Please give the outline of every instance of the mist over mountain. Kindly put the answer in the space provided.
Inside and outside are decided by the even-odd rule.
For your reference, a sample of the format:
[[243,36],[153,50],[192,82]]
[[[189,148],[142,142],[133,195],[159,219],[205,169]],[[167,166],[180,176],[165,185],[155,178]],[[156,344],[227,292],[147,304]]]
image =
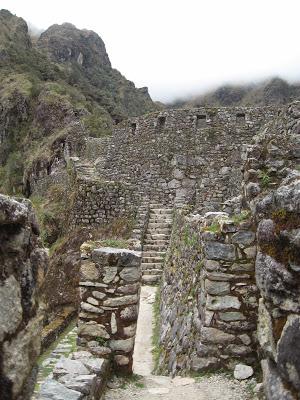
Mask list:
[[216,89],[200,95],[188,98],[175,100],[167,105],[168,108],[190,108],[202,106],[252,106],[275,105],[281,105],[286,104],[293,100],[300,98],[300,83],[291,84],[277,76],[268,80],[253,84],[237,85],[232,84],[221,86]]

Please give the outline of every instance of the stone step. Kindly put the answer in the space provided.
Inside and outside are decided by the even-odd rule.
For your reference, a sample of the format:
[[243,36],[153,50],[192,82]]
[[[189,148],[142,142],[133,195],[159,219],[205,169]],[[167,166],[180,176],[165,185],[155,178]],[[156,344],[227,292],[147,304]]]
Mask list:
[[143,249],[146,251],[156,251],[161,252],[166,250],[166,246],[150,244],[144,244]]
[[172,225],[172,220],[168,218],[150,218],[148,222],[149,223],[166,223]]
[[163,250],[162,252],[158,251],[143,251],[142,254],[143,257],[163,257],[165,256],[165,252]]
[[149,209],[150,207],[150,211],[168,212],[172,212],[173,210],[173,208],[169,207],[161,207],[164,205],[157,203],[153,204],[150,204]]
[[149,228],[151,229],[147,229],[146,234],[156,234],[158,233],[170,235],[171,233],[171,229],[169,228]]
[[167,222],[149,222],[148,224],[148,228],[170,228],[171,226],[171,224]]
[[149,233],[147,232],[145,236],[145,239],[160,240],[169,240],[170,237],[171,236],[165,233]]
[[161,270],[163,267],[163,263],[141,263],[141,268],[142,270],[157,269]]
[[161,275],[144,275],[142,278],[142,283],[148,285],[154,285],[159,283],[161,279]]
[[154,275],[162,275],[163,269],[153,269],[155,268],[151,269],[143,270],[143,276]]
[[163,246],[168,246],[169,241],[167,240],[156,240],[148,239],[144,241],[145,245],[152,245],[150,244],[156,245],[154,244],[158,245]]
[[164,259],[164,257],[158,256],[153,256],[149,257],[145,256],[142,256],[142,263],[154,263],[158,262],[159,263],[163,263]]

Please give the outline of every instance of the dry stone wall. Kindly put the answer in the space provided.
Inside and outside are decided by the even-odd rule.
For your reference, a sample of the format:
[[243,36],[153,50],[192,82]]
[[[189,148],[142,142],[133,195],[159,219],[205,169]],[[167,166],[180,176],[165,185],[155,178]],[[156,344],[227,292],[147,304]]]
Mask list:
[[26,400],[30,398],[34,383],[34,377],[33,368],[40,353],[40,348],[42,321],[42,316],[40,298],[40,290],[47,267],[48,260],[47,255],[39,240],[39,228],[31,204],[28,200],[20,199],[19,200],[0,195],[0,396],[2,400]]
[[133,352],[134,346],[139,303],[141,272],[140,267],[141,257],[140,253],[124,249],[106,248],[97,248],[91,251],[89,245],[85,244],[82,247],[82,256],[80,290],[81,301],[78,325],[79,347],[87,349],[96,356],[112,359],[114,368],[117,373],[126,374],[132,373]]
[[76,226],[96,226],[104,223],[107,224],[118,218],[130,218],[135,216],[136,210],[135,203],[136,205],[134,187],[122,182],[106,181],[101,181],[95,177],[95,179],[90,179],[82,178],[78,179],[76,185],[77,185],[76,196],[72,210],[72,224]]
[[165,265],[161,304],[161,333],[160,337],[161,355],[159,366],[161,370],[174,374],[184,371],[201,371],[209,369],[232,368],[242,360],[253,365],[257,360],[255,354],[256,344],[254,334],[256,326],[258,291],[255,284],[254,269],[254,259],[256,254],[255,235],[250,221],[236,222],[224,213],[209,213],[204,217],[199,216],[185,217],[178,213],[175,219],[170,247]]
[[274,115],[275,109],[267,108],[201,108],[189,110],[173,110],[156,113],[128,120],[117,125],[111,138],[102,149],[100,157],[102,161],[96,166],[100,179],[125,182],[139,188],[142,197],[147,197],[153,202],[159,202],[163,204],[182,203],[195,204],[199,210],[214,210],[225,200],[235,196],[239,193],[242,177],[240,169],[242,162],[241,157],[243,145],[249,143],[258,130]]
[[268,400],[291,400],[299,399],[300,385],[300,244],[300,101],[283,109],[266,127],[257,137],[253,145],[249,147],[244,174],[244,196],[255,218],[257,232],[258,250],[256,261],[256,279],[260,293],[257,334],[261,349],[262,363],[266,396]]

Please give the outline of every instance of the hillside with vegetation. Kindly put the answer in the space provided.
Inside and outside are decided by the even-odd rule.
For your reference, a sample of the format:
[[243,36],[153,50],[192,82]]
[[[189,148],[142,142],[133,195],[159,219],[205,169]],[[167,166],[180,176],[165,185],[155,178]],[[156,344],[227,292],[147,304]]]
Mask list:
[[25,21],[3,9],[0,13],[0,105],[0,191],[8,193],[26,193],[26,188],[23,183],[23,174],[39,162],[49,164],[57,155],[61,144],[68,135],[100,137],[111,133],[113,125],[126,117],[140,115],[158,109],[149,96],[147,88],[138,88],[112,67],[102,39],[94,32],[86,30],[80,30],[71,24],[53,25],[37,38],[31,38]]

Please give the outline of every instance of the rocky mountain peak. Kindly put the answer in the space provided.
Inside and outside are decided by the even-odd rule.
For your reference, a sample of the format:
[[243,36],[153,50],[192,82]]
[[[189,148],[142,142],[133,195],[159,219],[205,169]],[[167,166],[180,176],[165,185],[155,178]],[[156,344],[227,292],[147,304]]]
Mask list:
[[12,42],[15,46],[19,46],[29,49],[31,46],[31,42],[30,38],[28,34],[28,27],[26,22],[21,18],[14,15],[8,10],[2,9],[0,12],[0,50],[7,48]]
[[76,62],[86,68],[92,67],[96,65],[110,68],[111,64],[103,40],[95,32],[88,30],[81,30],[76,28],[73,24],[68,23],[64,23],[60,25],[56,24],[49,27],[46,31],[42,33],[38,41],[37,46],[42,50],[46,51],[52,60],[59,63]]

